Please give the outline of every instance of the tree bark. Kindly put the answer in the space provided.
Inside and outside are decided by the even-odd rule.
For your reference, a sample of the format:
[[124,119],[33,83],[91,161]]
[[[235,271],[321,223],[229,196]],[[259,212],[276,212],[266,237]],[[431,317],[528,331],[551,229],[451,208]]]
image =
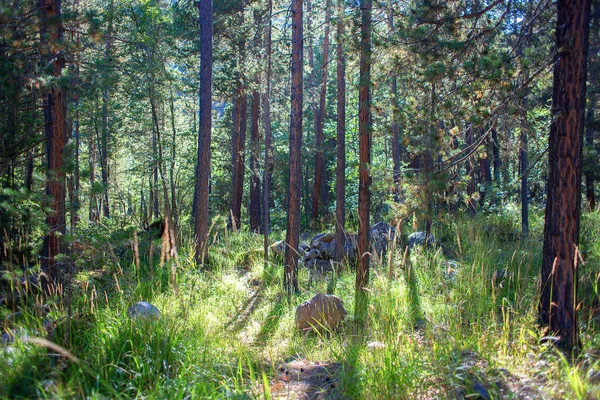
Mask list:
[[[473,156],[467,158],[466,163],[466,175],[468,180],[467,189],[467,193],[468,197],[467,206],[468,210],[472,215],[476,215],[476,204],[473,198],[475,191],[475,180],[473,164]],[[474,141],[474,129],[472,125],[469,125],[466,130],[465,135],[465,143],[468,149],[473,145]]]
[[[586,119],[585,138],[587,148],[591,154],[595,154],[594,138],[596,127],[594,121],[594,110],[597,105],[597,100],[598,96],[597,91],[600,90],[599,85],[598,74],[600,71],[599,59],[597,53],[597,45],[600,38],[600,5],[597,1],[593,5],[593,10],[591,18],[590,35],[590,41],[595,46],[589,51],[588,60],[588,79],[590,87]],[[596,177],[595,170],[596,160],[592,160],[588,165],[584,165],[585,176],[586,196],[587,205],[590,210],[594,210],[596,205],[595,190],[595,183]]]
[[[65,202],[66,196],[64,162],[64,154],[68,139],[66,133],[66,90],[58,84],[54,84],[50,90],[44,94],[43,104],[44,109],[47,161],[47,174],[46,193],[48,198],[50,211],[46,219],[48,233],[44,241],[44,251],[43,266],[51,282],[59,282],[61,269],[55,257],[63,251],[63,237],[66,232]],[[51,65],[51,74],[56,78],[60,77],[65,63],[62,48],[63,30],[62,25],[61,0],[40,0],[39,7],[41,14],[40,34],[45,58]]]
[[195,259],[198,264],[204,264],[207,252],[209,220],[209,195],[210,161],[211,151],[210,147],[212,124],[212,58],[213,46],[212,42],[213,30],[213,9],[212,0],[200,0],[196,2],[199,11],[200,27],[200,71],[199,112],[200,116],[198,142],[198,149],[195,192],[194,199],[196,213],[195,217]]
[[559,338],[558,346],[568,351],[579,348],[576,307],[577,303],[577,269],[579,257],[578,251],[581,205],[582,150],[584,121],[587,56],[589,35],[590,7],[590,0],[560,0],[557,6],[556,45],[557,52],[553,80],[552,113],[553,117],[550,130],[549,149],[548,191],[545,218],[543,256],[541,275],[540,322],[548,327],[549,333]]
[[522,237],[525,238],[529,235],[529,220],[528,216],[529,202],[528,194],[529,190],[528,181],[528,143],[527,130],[528,126],[527,115],[527,99],[523,98],[521,101],[521,119],[519,145],[519,155],[521,179],[521,215]]
[[259,159],[259,130],[260,96],[258,90],[254,89],[252,93],[251,121],[250,156],[250,203],[249,207],[250,221],[250,228],[252,232],[259,232],[261,223],[261,197],[260,182]]
[[492,129],[491,135],[492,139],[493,166],[493,179],[497,186],[501,184],[501,167],[500,148],[497,130],[493,127]]
[[371,165],[372,118],[371,111],[371,0],[361,0],[360,4],[361,12],[361,42],[359,82],[359,182],[358,217],[359,224],[358,231],[358,264],[356,276],[356,282],[355,319],[362,325],[366,319],[368,301],[366,288],[369,282],[369,268],[370,260],[369,247],[370,211],[371,193],[370,189],[371,183],[370,169]]
[[337,45],[336,49],[337,57],[337,143],[336,147],[337,151],[336,180],[336,243],[335,262],[341,262],[345,256],[345,221],[346,181],[345,177],[346,169],[346,153],[345,136],[346,132],[345,119],[346,118],[345,97],[346,84],[345,77],[345,59],[343,46],[344,42],[344,21],[345,13],[344,0],[338,0],[337,9],[338,16],[337,23]]
[[291,98],[291,114],[289,148],[290,156],[289,199],[288,203],[287,224],[284,278],[284,289],[290,294],[298,292],[298,270],[300,215],[301,177],[302,173],[301,166],[302,126],[303,78],[303,9],[302,0],[292,0],[292,51],[291,74],[292,79]]
[[327,186],[324,161],[324,120],[326,109],[326,104],[327,82],[329,58],[329,42],[330,0],[326,0],[325,19],[325,27],[323,49],[322,75],[318,108],[316,108],[315,123],[315,173],[313,193],[312,216],[313,226],[318,226],[320,217],[324,216],[325,210],[325,202],[327,195]]
[[232,202],[230,214],[230,223],[231,229],[236,230],[240,229],[241,225],[241,208],[243,197],[245,162],[245,146],[247,123],[247,101],[245,89],[240,81],[238,88],[238,92],[236,98],[236,104],[234,128],[232,139],[232,146],[233,150],[232,157],[233,168],[232,191]]
[[263,175],[263,210],[264,236],[263,240],[264,254],[264,263],[266,268],[268,261],[269,235],[270,223],[270,214],[269,210],[270,198],[270,185],[272,162],[272,139],[271,122],[270,99],[272,64],[272,40],[271,36],[272,18],[272,0],[268,0],[268,22],[265,28],[265,48],[267,60],[267,66],[265,80],[265,91],[263,95],[263,120],[265,139],[264,172]]

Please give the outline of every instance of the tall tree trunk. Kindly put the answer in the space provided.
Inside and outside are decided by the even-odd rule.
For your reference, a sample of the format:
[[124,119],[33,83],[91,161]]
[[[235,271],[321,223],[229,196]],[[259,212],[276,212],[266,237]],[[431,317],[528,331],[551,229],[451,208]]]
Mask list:
[[300,217],[301,176],[302,122],[303,80],[303,9],[302,0],[292,0],[292,51],[291,74],[292,79],[291,98],[291,114],[289,147],[290,159],[289,188],[287,222],[284,280],[284,289],[290,294],[298,292],[298,268]]
[[200,57],[201,61],[200,70],[199,111],[200,117],[198,143],[198,151],[196,173],[196,181],[194,199],[196,213],[195,218],[195,257],[197,263],[203,264],[206,256],[208,240],[209,214],[210,147],[212,124],[212,58],[213,46],[212,42],[213,30],[213,9],[212,0],[200,0],[196,2],[199,11],[200,27]]
[[[485,186],[480,195],[480,200],[479,202],[482,207],[485,203],[485,199],[488,192],[491,188],[492,178],[492,174],[490,160],[487,143],[489,139],[485,138],[483,142],[484,147],[483,148],[484,154],[479,156],[480,182]],[[479,127],[479,138],[486,134],[484,127]]]
[[152,133],[152,177],[153,181],[150,186],[151,195],[154,217],[158,219],[160,215],[159,206],[159,171],[158,142],[157,133],[155,128]]
[[371,178],[370,174],[371,162],[372,121],[371,110],[371,0],[361,0],[360,4],[361,10],[361,42],[359,88],[359,169],[358,228],[358,264],[356,276],[356,283],[355,318],[360,324],[364,324],[366,318],[368,301],[366,288],[369,282],[369,266],[370,262],[369,247],[370,240],[369,235],[370,228]]
[[[596,129],[594,120],[595,114],[594,109],[597,105],[599,85],[598,73],[600,73],[600,61],[598,57],[598,43],[600,39],[600,4],[594,1],[590,30],[590,41],[593,45],[589,52],[588,59],[588,80],[590,86],[586,120],[585,141],[590,154],[595,154],[594,137]],[[594,210],[596,205],[595,192],[595,179],[596,181],[595,167],[597,160],[592,161],[584,165],[586,193],[586,199],[589,210]]]
[[315,173],[313,193],[312,216],[313,226],[318,226],[320,217],[324,216],[326,203],[327,191],[327,186],[324,161],[324,120],[326,109],[327,82],[329,58],[329,37],[330,9],[331,7],[330,0],[326,0],[325,19],[325,27],[323,49],[322,75],[318,108],[316,109],[315,132]]
[[[61,269],[55,257],[64,250],[62,238],[66,232],[65,200],[66,196],[64,162],[64,154],[68,139],[66,133],[66,90],[58,84],[54,84],[52,88],[44,95],[44,113],[47,157],[47,174],[46,193],[48,197],[50,212],[47,216],[46,221],[48,228],[48,233],[44,241],[44,252],[43,265],[51,282],[59,282]],[[45,58],[51,65],[51,74],[56,78],[60,78],[65,61],[61,50],[62,46],[63,32],[60,0],[40,0],[39,7],[41,14],[40,34]]]
[[260,175],[259,166],[259,124],[260,102],[260,96],[258,90],[254,89],[252,93],[251,122],[251,129],[250,148],[251,152],[250,157],[250,204],[249,208],[250,220],[250,229],[254,232],[259,232],[261,223]]
[[171,213],[173,220],[173,224],[176,229],[178,226],[178,221],[179,213],[177,208],[176,187],[175,177],[176,161],[176,140],[177,134],[175,122],[175,111],[173,94],[171,93],[170,105],[171,123],[172,134],[171,139],[171,158],[169,175],[171,196]]
[[343,47],[344,41],[344,13],[345,11],[344,0],[338,0],[337,9],[337,45],[336,49],[337,57],[337,155],[336,178],[336,238],[335,261],[341,263],[345,255],[345,212],[346,182],[345,175],[346,171],[345,138],[346,131],[345,122],[345,92],[346,88],[345,73],[345,60]]
[[234,128],[232,139],[233,150],[232,157],[233,168],[232,185],[232,201],[230,215],[230,225],[233,230],[241,229],[241,208],[243,196],[245,164],[245,146],[247,123],[247,101],[245,89],[240,82],[236,99],[236,106]]
[[[469,179],[467,186],[468,204],[467,203],[468,210],[472,215],[476,215],[476,204],[473,198],[475,191],[475,177],[473,165],[473,157],[471,156],[466,159],[466,174],[468,181]],[[466,130],[465,135],[465,143],[470,152],[471,147],[474,143],[474,130],[473,126],[469,124]]]
[[543,258],[541,272],[540,320],[542,324],[548,326],[549,332],[559,338],[558,346],[569,351],[579,346],[576,306],[577,302],[577,269],[579,257],[578,252],[581,205],[582,152],[586,87],[586,64],[588,48],[590,11],[590,0],[561,0],[557,6],[556,46],[558,50],[553,79],[552,111],[553,115],[550,131],[549,152],[548,191],[545,218]]
[[[108,70],[104,72],[104,79],[102,91],[102,130],[100,154],[101,160],[101,176],[103,188],[102,209],[104,218],[110,218],[109,196],[108,191],[110,175],[109,156],[110,135],[111,136],[109,121],[109,94],[107,86],[107,80]],[[111,51],[112,19],[113,8],[114,2],[111,0],[109,7],[109,23],[108,34],[106,38],[104,56],[106,65],[105,68],[110,68],[111,58]]]
[[270,99],[272,64],[272,40],[271,36],[272,20],[272,0],[268,0],[268,8],[267,12],[268,18],[268,22],[265,28],[265,48],[267,60],[267,68],[265,78],[265,91],[263,95],[263,120],[265,139],[264,172],[263,177],[263,217],[264,225],[263,230],[264,238],[263,242],[264,252],[264,262],[266,267],[268,263],[269,231],[270,227],[270,214],[269,210],[270,198],[270,185],[272,162],[272,139],[271,122]]
[[[90,172],[89,182],[90,186],[89,201],[89,220],[92,222],[97,222],[99,218],[98,200],[95,191],[95,175],[96,155],[97,151],[96,146],[96,141],[93,132],[88,133],[88,164]],[[94,120],[96,117],[94,115]],[[96,131],[96,136],[98,133]]]
[[521,215],[522,237],[524,238],[528,236],[529,232],[529,221],[528,217],[529,201],[528,195],[529,191],[528,180],[528,142],[527,131],[528,127],[527,114],[527,99],[523,98],[521,101],[521,117],[520,126],[519,149],[520,170],[521,178]]
[[501,184],[501,167],[500,148],[497,130],[493,127],[491,132],[492,142],[493,164],[493,179],[497,186]]

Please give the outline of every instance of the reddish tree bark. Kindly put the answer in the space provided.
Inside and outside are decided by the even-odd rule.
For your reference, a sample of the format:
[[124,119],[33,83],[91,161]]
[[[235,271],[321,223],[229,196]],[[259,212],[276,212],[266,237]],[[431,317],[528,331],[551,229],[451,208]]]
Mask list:
[[291,99],[291,114],[289,148],[290,155],[289,192],[286,241],[284,280],[284,289],[290,294],[298,291],[298,270],[300,215],[301,175],[302,117],[303,87],[303,7],[302,0],[292,0],[292,53],[291,74],[292,78]]
[[337,147],[336,186],[336,245],[335,260],[340,263],[345,255],[345,210],[346,182],[345,175],[346,171],[345,138],[346,131],[345,120],[345,92],[346,88],[345,73],[345,60],[343,47],[344,21],[344,0],[338,0],[337,38],[337,45],[336,49],[337,57]]
[[359,87],[359,182],[358,217],[359,222],[358,233],[358,264],[356,276],[356,282],[355,319],[362,323],[366,318],[368,302],[366,288],[369,282],[369,266],[370,262],[369,245],[370,213],[371,191],[370,192],[371,180],[370,172],[371,164],[372,119],[371,113],[371,0],[361,0],[360,4],[361,10],[361,43]]
[[578,251],[581,205],[582,151],[584,121],[587,56],[589,35],[590,7],[590,0],[559,0],[557,7],[556,42],[557,56],[553,77],[552,118],[549,141],[549,156],[548,191],[545,218],[543,258],[541,272],[540,322],[548,327],[549,333],[559,338],[558,345],[566,350],[571,350],[579,346],[576,306]]
[[325,7],[325,27],[323,49],[322,75],[320,91],[319,104],[316,110],[315,131],[315,145],[316,149],[315,160],[315,173],[313,193],[312,216],[313,226],[318,226],[319,218],[325,214],[325,202],[327,195],[327,186],[324,162],[324,120],[326,109],[326,104],[327,82],[329,58],[329,46],[330,0],[327,0]]
[[265,28],[265,48],[267,59],[267,67],[265,79],[265,91],[263,95],[263,119],[265,139],[265,148],[263,182],[264,187],[263,192],[263,209],[264,233],[263,243],[264,251],[264,259],[265,267],[268,263],[269,232],[270,226],[270,215],[269,211],[270,197],[270,185],[272,162],[272,144],[271,146],[272,136],[271,131],[270,98],[272,63],[272,41],[271,37],[272,15],[272,0],[268,0],[268,22]]
[[200,74],[199,105],[200,123],[198,141],[198,152],[196,172],[196,180],[194,200],[195,206],[195,257],[197,263],[203,264],[206,256],[209,222],[209,190],[210,168],[210,148],[212,124],[212,55],[213,11],[212,0],[201,0],[196,3],[199,11],[200,25]]
[[[61,269],[55,257],[63,251],[63,237],[66,232],[65,204],[66,196],[64,162],[64,153],[68,138],[66,134],[66,90],[56,83],[44,95],[44,111],[47,159],[47,174],[46,193],[48,197],[50,212],[47,216],[46,221],[48,228],[48,233],[44,242],[44,254],[43,265],[51,282],[59,282]],[[63,30],[61,20],[61,0],[40,0],[39,6],[41,14],[40,34],[45,58],[51,64],[51,74],[56,78],[60,77],[65,63],[62,48]]]

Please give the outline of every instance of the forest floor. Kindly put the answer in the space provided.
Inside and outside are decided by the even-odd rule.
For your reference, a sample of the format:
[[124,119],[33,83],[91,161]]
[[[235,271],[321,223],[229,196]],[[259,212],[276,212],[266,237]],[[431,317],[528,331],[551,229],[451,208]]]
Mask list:
[[[101,398],[216,398],[381,399],[392,398],[419,399],[525,399],[600,398],[600,293],[600,214],[586,214],[582,222],[582,254],[586,262],[580,270],[580,328],[583,350],[573,363],[549,345],[541,344],[536,318],[543,218],[532,216],[532,234],[527,240],[520,240],[517,215],[505,214],[440,223],[435,236],[445,245],[445,251],[414,251],[408,260],[398,248],[372,267],[369,291],[369,315],[366,326],[359,328],[354,320],[354,273],[352,269],[310,280],[307,269],[300,269],[300,293],[289,298],[282,290],[281,261],[274,260],[265,266],[262,260],[261,236],[244,232],[219,234],[210,251],[210,269],[200,271],[194,266],[190,243],[180,247],[175,283],[171,279],[171,266],[158,267],[160,239],[139,236],[140,264],[136,264],[132,249],[118,242],[134,241],[121,229],[86,233],[86,248],[80,257],[73,286],[60,289],[53,298],[43,300],[30,291],[9,306],[1,306],[4,334],[0,352],[0,397]],[[349,313],[339,330],[321,334],[297,332],[294,326],[295,307],[317,293],[332,293],[340,297]],[[130,320],[126,309],[141,299],[155,305],[162,313],[158,320]]]

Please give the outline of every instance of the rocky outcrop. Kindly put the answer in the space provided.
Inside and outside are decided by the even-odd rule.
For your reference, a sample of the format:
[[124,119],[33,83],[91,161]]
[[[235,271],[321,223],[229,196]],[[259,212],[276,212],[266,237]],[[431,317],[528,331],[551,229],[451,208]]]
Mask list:
[[308,331],[313,330],[319,332],[336,329],[341,323],[347,314],[346,310],[344,309],[343,302],[339,297],[333,295],[321,294],[317,294],[311,299],[303,303],[297,307],[295,320],[297,329],[301,331]]

